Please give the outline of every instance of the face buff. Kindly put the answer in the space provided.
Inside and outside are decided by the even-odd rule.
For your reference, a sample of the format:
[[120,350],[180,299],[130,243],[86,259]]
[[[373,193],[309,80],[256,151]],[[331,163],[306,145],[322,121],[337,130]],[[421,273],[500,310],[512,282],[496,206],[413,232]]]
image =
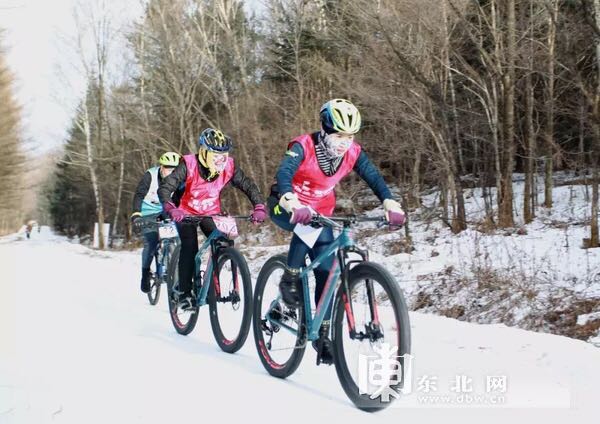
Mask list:
[[228,153],[220,153],[209,151],[204,151],[200,150],[199,157],[201,162],[209,171],[211,178],[220,173],[224,170],[227,163]]
[[324,139],[324,143],[326,147],[328,154],[333,158],[341,157],[346,153],[351,146],[353,142],[353,135],[348,134],[336,133],[325,135]]

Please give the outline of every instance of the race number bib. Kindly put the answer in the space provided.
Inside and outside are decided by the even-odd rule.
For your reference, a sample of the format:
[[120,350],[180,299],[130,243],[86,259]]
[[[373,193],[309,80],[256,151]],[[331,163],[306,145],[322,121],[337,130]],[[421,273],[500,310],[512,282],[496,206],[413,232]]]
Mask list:
[[322,227],[316,228],[309,225],[296,224],[293,231],[310,249],[314,246],[321,233],[323,229]]
[[160,239],[167,239],[174,238],[178,237],[178,232],[175,223],[171,222],[172,223],[165,224],[161,224],[158,229]]

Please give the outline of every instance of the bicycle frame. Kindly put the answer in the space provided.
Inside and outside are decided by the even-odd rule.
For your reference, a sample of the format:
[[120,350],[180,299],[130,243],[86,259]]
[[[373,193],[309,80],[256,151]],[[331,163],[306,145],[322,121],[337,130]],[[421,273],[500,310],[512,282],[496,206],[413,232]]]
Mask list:
[[[336,290],[339,284],[334,284],[338,277],[342,276],[340,284],[347,284],[347,272],[350,264],[361,262],[367,260],[367,253],[361,249],[357,248],[351,236],[351,229],[345,226],[341,232],[327,248],[325,251],[318,256],[307,266],[302,269],[299,276],[303,284],[304,310],[305,321],[307,328],[308,340],[313,341],[319,338],[318,332],[324,318],[327,307],[331,303]],[[310,296],[310,292],[308,284],[308,275],[323,261],[331,255],[337,253],[331,268],[319,302],[316,307],[315,316],[312,315]],[[353,313],[351,303],[346,301],[345,305],[348,318],[348,322],[352,337],[355,333]],[[297,330],[277,320],[272,319],[267,312],[266,316],[267,320],[297,335]],[[354,252],[359,254],[363,258],[360,260],[348,261],[347,252]],[[282,298],[280,294],[275,301],[274,304]]]
[[[217,275],[213,272],[218,264],[216,263],[217,257],[216,255],[217,247],[214,242],[220,238],[226,238],[224,234],[215,228],[203,243],[195,257],[194,280],[193,280],[195,288],[198,288],[198,282],[202,281],[201,289],[196,291],[196,300],[198,306],[203,306],[207,304],[208,291],[213,279],[217,289],[217,294],[220,294],[220,289]],[[201,275],[201,259],[205,252],[205,251],[210,248],[204,275]],[[238,289],[237,273],[235,276],[235,285]],[[214,279],[210,277],[214,275]]]
[[[159,240],[159,244],[157,249],[155,253],[155,259],[157,267],[157,275],[159,279],[163,282],[164,278],[167,274],[168,270],[168,264],[166,252],[167,252],[171,244],[177,244],[177,239],[170,239],[168,238]],[[159,253],[162,252],[161,259],[159,262]]]

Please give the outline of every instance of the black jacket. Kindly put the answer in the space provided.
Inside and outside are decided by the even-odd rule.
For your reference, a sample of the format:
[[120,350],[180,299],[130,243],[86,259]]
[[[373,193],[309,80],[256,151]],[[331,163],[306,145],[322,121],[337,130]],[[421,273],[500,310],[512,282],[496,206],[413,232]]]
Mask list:
[[[142,202],[151,186],[152,178],[150,171],[146,171],[142,178],[139,182],[133,197],[133,204],[132,213],[141,212],[141,208]],[[183,183],[178,189],[174,191],[170,201],[178,206],[181,198],[183,194],[185,187]],[[161,175],[159,169],[158,176],[158,180],[159,188],[162,183],[163,179]]]

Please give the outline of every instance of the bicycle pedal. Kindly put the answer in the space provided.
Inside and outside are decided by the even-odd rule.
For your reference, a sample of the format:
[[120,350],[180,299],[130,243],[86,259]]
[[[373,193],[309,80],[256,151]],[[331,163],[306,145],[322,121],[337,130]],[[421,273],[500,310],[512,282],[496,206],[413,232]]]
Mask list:
[[182,311],[195,313],[195,307],[192,305],[188,305],[184,306],[179,306]]
[[313,341],[312,346],[313,344],[313,348],[317,351],[316,364],[318,366],[322,364],[328,365],[332,365],[333,363],[333,358],[331,354],[323,356],[323,344],[322,344],[317,341]]
[[328,358],[329,359],[323,359],[322,355],[319,353],[317,354],[316,365],[318,366],[322,364],[326,365],[330,365],[329,366],[333,364],[333,360]]
[[182,310],[182,311],[191,312],[195,312],[197,305],[195,298],[196,297],[191,297],[193,298],[186,298],[181,301],[183,302],[178,302],[178,308]]

